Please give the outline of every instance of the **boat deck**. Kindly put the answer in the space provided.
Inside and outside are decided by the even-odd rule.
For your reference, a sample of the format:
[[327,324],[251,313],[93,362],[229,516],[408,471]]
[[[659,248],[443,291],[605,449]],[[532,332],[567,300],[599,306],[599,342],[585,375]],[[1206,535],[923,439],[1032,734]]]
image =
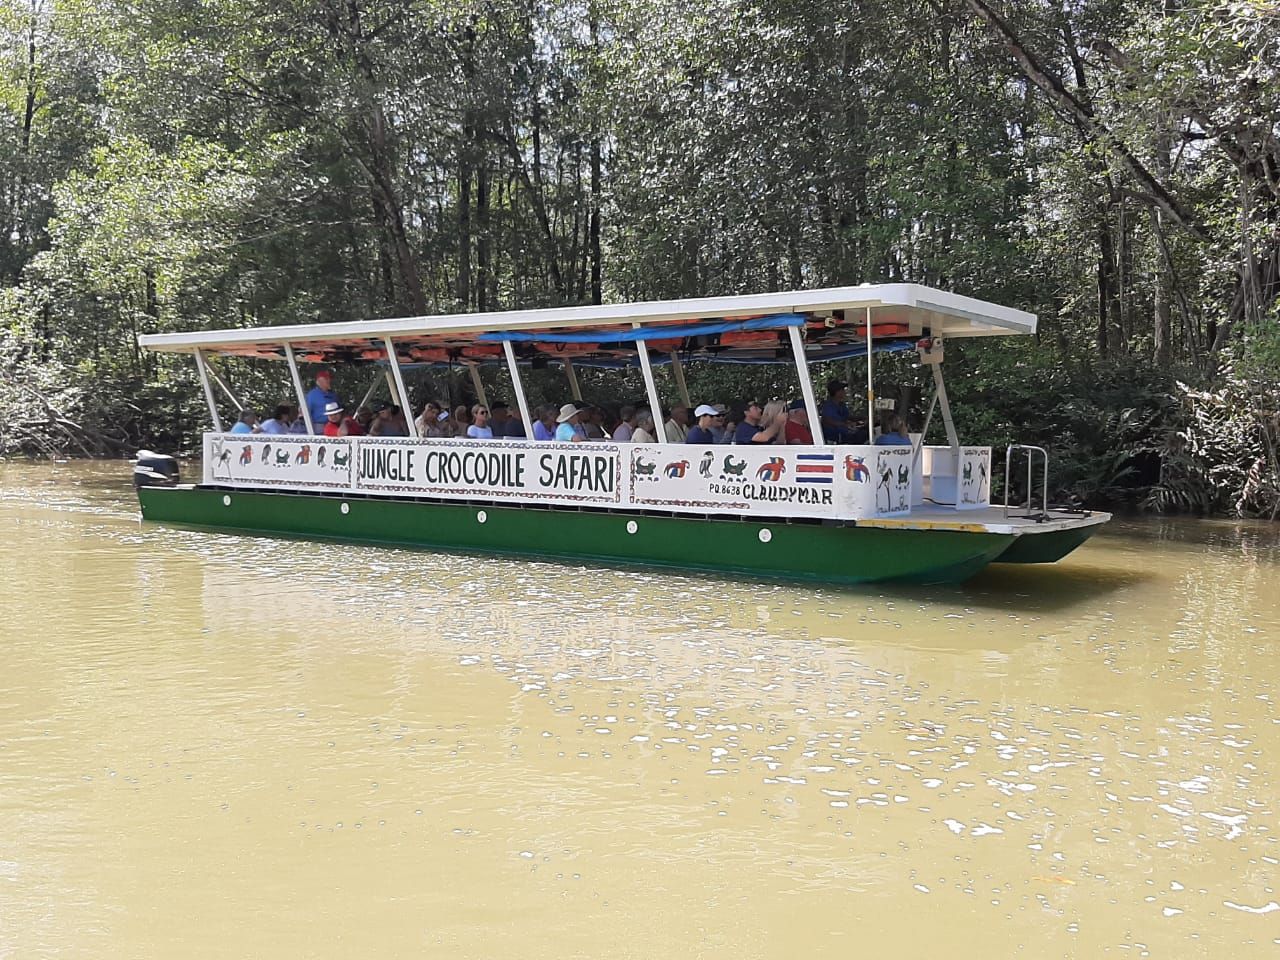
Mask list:
[[858,526],[892,529],[941,530],[1025,535],[1071,530],[1103,524],[1111,519],[1111,514],[1100,511],[1071,511],[1049,510],[1049,519],[1039,520],[1039,511],[1029,511],[1022,507],[1010,507],[1006,518],[1003,506],[998,506],[958,511],[953,508],[926,504],[913,506],[911,514],[903,517],[867,518],[856,521]]

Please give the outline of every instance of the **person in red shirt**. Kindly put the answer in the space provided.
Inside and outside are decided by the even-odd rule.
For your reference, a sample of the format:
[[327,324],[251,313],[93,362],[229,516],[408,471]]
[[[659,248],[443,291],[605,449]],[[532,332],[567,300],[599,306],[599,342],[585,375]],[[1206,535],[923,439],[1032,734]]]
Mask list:
[[813,436],[809,425],[808,413],[803,400],[794,400],[789,404],[785,432],[786,444],[813,445]]
[[345,436],[343,417],[344,410],[340,403],[334,402],[327,402],[324,408],[326,420],[322,431],[324,436],[329,437]]

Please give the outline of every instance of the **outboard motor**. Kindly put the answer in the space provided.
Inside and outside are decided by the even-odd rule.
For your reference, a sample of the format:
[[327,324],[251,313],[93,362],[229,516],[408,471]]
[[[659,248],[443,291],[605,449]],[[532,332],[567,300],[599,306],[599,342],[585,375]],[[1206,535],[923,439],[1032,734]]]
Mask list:
[[138,451],[134,465],[133,480],[135,488],[145,486],[177,486],[179,474],[177,461],[174,457],[144,449]]

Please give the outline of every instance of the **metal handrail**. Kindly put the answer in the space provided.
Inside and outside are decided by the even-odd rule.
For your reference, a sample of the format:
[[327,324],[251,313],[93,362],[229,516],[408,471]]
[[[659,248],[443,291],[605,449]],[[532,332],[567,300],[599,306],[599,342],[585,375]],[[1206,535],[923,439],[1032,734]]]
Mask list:
[[1019,444],[1010,444],[1006,450],[1006,457],[1004,487],[1004,518],[1009,516],[1010,472],[1014,451],[1027,451],[1028,456],[1027,473],[1027,495],[1026,510],[1032,510],[1032,484],[1034,453],[1038,452],[1042,456],[1044,464],[1042,494],[1042,516],[1048,516],[1048,484],[1049,462],[1047,451],[1039,446]]

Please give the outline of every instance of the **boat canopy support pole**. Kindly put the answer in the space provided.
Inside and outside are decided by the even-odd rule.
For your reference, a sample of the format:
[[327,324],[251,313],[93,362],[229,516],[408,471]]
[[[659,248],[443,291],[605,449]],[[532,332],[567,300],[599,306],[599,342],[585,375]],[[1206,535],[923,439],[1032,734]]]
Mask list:
[[[655,443],[667,443],[664,420],[659,396],[654,378],[647,347],[647,343],[643,340],[636,340],[637,353],[646,387],[646,392],[651,409],[655,432]],[[632,325],[637,330],[641,329],[641,324],[637,322]]]
[[469,372],[473,388],[477,397],[478,402],[486,407],[490,405],[479,372],[478,366],[474,363],[468,363]]
[[935,390],[923,424],[919,442],[915,444],[912,466],[913,471],[919,463],[922,449],[926,442],[929,428],[934,411],[938,403],[938,392]]
[[670,356],[672,363],[672,371],[679,394],[686,407],[691,407],[691,401],[683,369],[678,351],[671,351]]
[[245,409],[239,400],[224,381],[217,374],[213,369],[211,365],[207,365],[209,373],[213,380],[224,393],[234,406],[237,413],[237,419],[239,412]]
[[525,437],[532,442],[534,436],[531,415],[528,405],[518,367],[513,344],[509,341],[504,341],[503,345],[513,389],[521,418],[525,431]]
[[800,328],[793,326],[787,328],[794,356],[802,396],[805,406],[814,443],[820,444],[825,442],[821,427],[818,409],[806,357]]
[[395,388],[394,394],[398,397],[407,422],[415,437],[419,435],[417,425],[411,411],[399,361],[392,338],[387,336],[384,342],[391,374],[394,380]]
[[307,429],[308,434],[315,434],[316,430],[305,395],[294,352],[290,343],[286,342],[283,347],[288,364],[292,381],[299,406],[299,412],[303,416]]
[[[374,378],[365,394],[355,409],[351,411],[352,416],[362,407],[366,406],[369,402],[383,378],[379,376]],[[390,391],[391,396],[396,395],[393,386]],[[388,377],[391,375],[388,370]]]
[[563,361],[565,374],[567,378],[571,393],[571,399],[579,403],[582,399],[582,394],[575,370],[570,359],[566,357]]
[[958,436],[951,413],[949,402],[941,369],[941,364],[932,364],[931,368],[936,390],[935,397],[939,404],[949,445],[957,452],[959,445]]
[[219,433],[223,433],[223,427],[218,411],[209,377],[208,367],[202,350],[196,349],[194,354],[207,404],[215,431]]
[[[389,368],[385,374],[385,379],[388,389],[389,397],[396,399],[399,395],[393,374]],[[408,416],[407,410],[405,415]],[[397,404],[400,402],[397,400]]]
[[873,381],[873,347],[871,307],[867,305],[865,320],[866,344],[866,377],[867,429],[867,443],[875,443],[875,431],[874,408],[875,395]]

